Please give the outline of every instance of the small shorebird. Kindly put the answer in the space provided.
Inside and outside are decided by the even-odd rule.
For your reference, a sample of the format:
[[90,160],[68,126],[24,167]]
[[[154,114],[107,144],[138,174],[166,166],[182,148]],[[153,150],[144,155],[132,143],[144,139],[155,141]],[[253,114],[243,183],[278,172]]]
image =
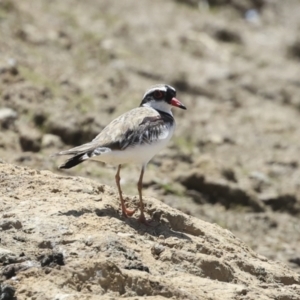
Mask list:
[[147,223],[144,213],[144,208],[142,196],[142,184],[145,167],[155,154],[165,146],[173,134],[175,127],[175,121],[171,110],[172,106],[178,107],[182,109],[187,109],[176,97],[176,91],[172,86],[161,84],[150,88],[145,94],[139,107],[131,110],[118,117],[110,123],[90,142],[68,150],[59,152],[55,155],[71,155],[73,156],[58,168],[69,169],[87,160],[93,160],[100,161],[105,163],[118,165],[115,178],[121,204],[122,213],[124,217],[132,216],[135,211],[126,208],[120,184],[120,175],[121,165],[129,163],[141,165],[141,171],[137,186],[139,195],[140,207],[140,213],[139,222]]

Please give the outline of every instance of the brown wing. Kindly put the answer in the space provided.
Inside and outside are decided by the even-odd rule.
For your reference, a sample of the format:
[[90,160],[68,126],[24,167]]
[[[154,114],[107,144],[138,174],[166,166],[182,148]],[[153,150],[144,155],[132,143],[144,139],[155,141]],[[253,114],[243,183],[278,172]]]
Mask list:
[[[61,151],[55,155],[75,155],[92,152],[96,149],[105,148],[122,150],[126,148],[127,146],[135,144],[139,142],[138,136],[144,131],[145,127],[150,127],[151,122],[156,129],[151,133],[147,133],[141,138],[146,141],[149,134],[155,135],[155,130],[158,134],[158,129],[163,126],[163,122],[159,113],[151,108],[145,107],[138,107],[122,115],[115,119],[110,123],[90,142],[65,151]],[[138,135],[134,134],[138,132]],[[100,154],[101,150],[98,155]]]
[[92,142],[98,144],[97,148],[100,147],[105,147],[116,150],[123,150],[129,146],[133,146],[137,144],[149,143],[152,140],[158,139],[161,130],[163,130],[164,122],[159,113],[151,108],[141,107],[134,109],[127,113],[122,115],[118,118],[111,122]]

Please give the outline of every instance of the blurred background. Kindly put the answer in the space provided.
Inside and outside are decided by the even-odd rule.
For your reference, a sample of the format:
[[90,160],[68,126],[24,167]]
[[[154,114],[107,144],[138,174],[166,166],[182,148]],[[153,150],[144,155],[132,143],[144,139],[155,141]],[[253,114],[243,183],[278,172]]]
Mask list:
[[[167,148],[152,160],[146,171],[144,195],[154,197],[189,214],[228,229],[262,255],[283,262],[300,271],[300,158],[300,0],[260,0],[125,0],[119,1],[81,0],[0,0],[0,157],[4,162],[76,176],[89,177],[99,182],[115,186],[114,177],[115,169],[96,162],[89,162],[64,172],[56,169],[62,160],[50,158],[51,154],[88,141],[96,136],[107,123],[120,114],[139,105],[144,92],[155,83],[167,83],[177,88],[177,98],[187,106],[188,111],[174,110],[177,126],[175,135]],[[137,195],[136,182],[140,171],[134,166],[127,166],[122,173],[123,190],[130,195]]]

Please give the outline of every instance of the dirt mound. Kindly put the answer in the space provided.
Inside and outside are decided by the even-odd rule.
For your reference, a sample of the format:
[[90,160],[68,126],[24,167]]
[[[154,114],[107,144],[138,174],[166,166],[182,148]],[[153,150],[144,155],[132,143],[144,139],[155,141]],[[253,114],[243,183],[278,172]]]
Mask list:
[[[271,261],[257,254],[229,231],[187,215],[162,203],[154,198],[145,198],[147,212],[153,219],[153,226],[141,225],[135,218],[125,219],[120,216],[118,198],[115,189],[80,177],[67,177],[56,175],[48,171],[37,171],[32,169],[1,163],[0,183],[1,205],[1,240],[0,257],[2,282],[1,287],[2,299],[15,299],[100,299],[122,298],[149,299],[177,298],[184,299],[300,299],[300,275],[282,265]],[[136,197],[125,197],[129,206],[136,207],[138,202]]]

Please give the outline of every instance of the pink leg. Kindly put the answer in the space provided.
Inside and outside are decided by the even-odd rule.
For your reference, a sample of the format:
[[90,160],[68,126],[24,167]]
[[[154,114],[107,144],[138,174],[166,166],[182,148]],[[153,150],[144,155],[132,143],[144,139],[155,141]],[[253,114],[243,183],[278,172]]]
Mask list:
[[121,165],[119,165],[118,168],[117,172],[115,176],[115,178],[119,194],[120,201],[121,203],[122,215],[125,217],[132,216],[135,212],[135,210],[131,210],[126,208],[125,206],[125,202],[123,198],[120,183],[120,175]]
[[141,170],[141,171],[138,183],[137,184],[139,194],[140,206],[140,214],[139,221],[144,224],[149,225],[149,223],[146,219],[144,213],[144,206],[142,196],[142,190],[143,178],[145,166],[143,166]]

